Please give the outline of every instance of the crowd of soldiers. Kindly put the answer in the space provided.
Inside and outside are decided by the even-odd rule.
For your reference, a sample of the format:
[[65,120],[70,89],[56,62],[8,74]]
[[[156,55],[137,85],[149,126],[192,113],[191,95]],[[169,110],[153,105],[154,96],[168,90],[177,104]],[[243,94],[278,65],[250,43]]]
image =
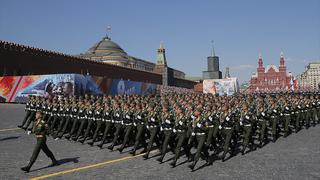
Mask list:
[[229,152],[230,158],[240,152],[243,156],[247,151],[254,151],[257,147],[261,148],[270,141],[275,142],[281,136],[286,137],[292,133],[296,133],[303,128],[307,129],[320,123],[320,95],[316,93],[255,94],[251,95],[238,94],[231,96],[217,96],[209,94],[195,93],[183,93],[167,92],[160,95],[145,95],[91,96],[87,95],[78,97],[74,97],[46,99],[38,96],[30,96],[26,105],[26,115],[22,123],[19,127],[27,130],[33,122],[37,111],[41,111],[44,115],[44,121],[48,124],[50,135],[56,139],[64,138],[82,143],[86,143],[92,146],[97,143],[98,147],[103,148],[103,145],[108,143],[108,149],[114,150],[115,145],[120,153],[127,147],[132,147],[130,153],[134,156],[141,147],[144,159],[148,159],[151,150],[158,148],[160,152],[160,156],[157,160],[162,163],[165,156],[169,150],[173,152],[174,156],[170,166],[175,167],[180,156],[185,155],[191,163],[189,167],[193,170],[201,157],[208,164],[212,164],[214,159],[226,160],[226,156]]

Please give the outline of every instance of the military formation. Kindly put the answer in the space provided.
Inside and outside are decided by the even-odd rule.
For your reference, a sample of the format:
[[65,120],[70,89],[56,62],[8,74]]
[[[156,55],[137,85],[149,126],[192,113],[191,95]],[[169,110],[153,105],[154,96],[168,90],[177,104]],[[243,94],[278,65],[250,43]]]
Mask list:
[[37,96],[30,96],[26,105],[26,115],[19,127],[31,131],[32,125],[35,121],[36,112],[41,111],[44,115],[43,119],[48,125],[50,135],[57,140],[63,138],[92,146],[96,145],[102,149],[104,145],[108,144],[107,148],[111,150],[117,150],[121,153],[126,147],[131,147],[130,153],[135,156],[138,150],[143,149],[140,153],[144,153],[143,158],[148,159],[150,152],[154,149],[159,149],[160,153],[158,160],[161,164],[168,151],[173,151],[171,166],[175,167],[180,156],[186,156],[190,163],[189,167],[193,170],[200,159],[205,160],[208,165],[212,164],[214,160],[220,159],[225,162],[227,156],[232,157],[239,153],[244,154],[262,147],[271,141],[275,143],[280,136],[285,137],[320,123],[320,94],[314,93],[289,93],[267,94],[254,94],[250,95],[238,94],[231,96],[216,96],[211,94],[166,92],[159,95],[148,95],[144,96],[138,95],[98,96],[89,95],[47,99]]

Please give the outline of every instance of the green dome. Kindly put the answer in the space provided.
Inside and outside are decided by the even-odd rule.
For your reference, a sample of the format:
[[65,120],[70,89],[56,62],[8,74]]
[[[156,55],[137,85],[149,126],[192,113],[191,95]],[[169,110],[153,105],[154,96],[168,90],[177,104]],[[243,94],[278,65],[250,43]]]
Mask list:
[[116,43],[112,41],[111,40],[109,37],[104,37],[102,40],[97,43],[87,51],[87,54],[105,54],[122,55],[127,55],[125,51]]

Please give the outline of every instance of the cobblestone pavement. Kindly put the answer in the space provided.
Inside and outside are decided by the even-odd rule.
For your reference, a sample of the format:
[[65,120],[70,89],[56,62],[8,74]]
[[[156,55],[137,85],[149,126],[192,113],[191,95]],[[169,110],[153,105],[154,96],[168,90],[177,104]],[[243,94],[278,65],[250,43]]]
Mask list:
[[[22,172],[20,168],[28,163],[30,157],[36,140],[33,135],[27,135],[25,131],[16,128],[24,116],[24,105],[8,104],[0,104],[0,179],[27,179],[49,175],[48,179],[142,179],[248,179],[295,179],[299,180],[306,179],[320,179],[320,125],[312,127],[308,130],[304,129],[297,134],[293,134],[286,138],[281,138],[275,143],[269,143],[261,149],[258,149],[243,156],[239,155],[231,158],[225,162],[218,160],[214,162],[212,166],[203,166],[206,161],[200,161],[197,166],[197,170],[193,172],[188,168],[184,158],[179,159],[177,168],[171,168],[168,161],[161,164],[153,158],[144,161],[141,156],[133,157],[127,152],[121,154],[117,151],[111,152],[107,148],[100,150],[99,148],[68,141],[64,139],[56,141],[49,137],[47,143],[61,164],[61,165],[54,167],[47,168],[51,161],[41,152],[36,162],[29,173]],[[167,154],[164,161],[169,160],[173,155],[169,153]]]

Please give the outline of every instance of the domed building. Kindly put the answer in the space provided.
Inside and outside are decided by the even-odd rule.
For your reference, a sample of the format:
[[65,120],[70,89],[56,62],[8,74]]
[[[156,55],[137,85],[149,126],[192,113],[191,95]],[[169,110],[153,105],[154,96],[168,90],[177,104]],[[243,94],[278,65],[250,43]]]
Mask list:
[[78,56],[87,59],[99,61],[115,65],[127,67],[146,71],[153,71],[155,64],[141,59],[130,56],[116,43],[112,41],[110,37],[107,36],[90,48],[86,53],[82,54]]
[[[87,59],[92,60],[98,61],[111,64],[125,67],[144,71],[159,73],[158,68],[155,67],[158,65],[164,65],[158,63],[162,63],[157,61],[157,64],[141,59],[128,55],[118,44],[111,40],[111,38],[107,36],[105,36],[97,43],[89,49],[86,53],[82,54],[79,55],[79,57]],[[174,72],[174,77],[177,78],[184,79],[185,75],[183,72],[177,70],[173,70]],[[162,44],[158,50],[158,60],[160,55],[161,59],[165,58],[164,51],[163,45]],[[162,53],[164,54],[159,54],[159,52]],[[163,60],[166,61],[165,59]]]

